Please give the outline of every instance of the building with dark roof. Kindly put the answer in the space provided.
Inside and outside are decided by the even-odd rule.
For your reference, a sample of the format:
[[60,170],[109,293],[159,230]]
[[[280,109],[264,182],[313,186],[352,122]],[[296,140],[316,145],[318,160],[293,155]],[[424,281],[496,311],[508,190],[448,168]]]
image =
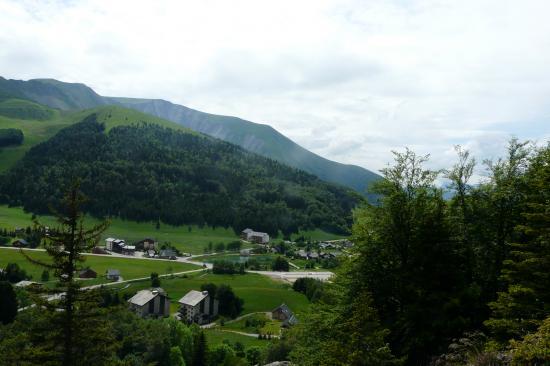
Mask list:
[[272,318],[275,319],[283,321],[282,326],[285,327],[289,327],[298,323],[298,321],[294,314],[287,305],[283,303],[283,304],[272,310]]
[[108,269],[106,274],[106,278],[110,280],[118,281],[120,277],[120,271],[117,269]]
[[78,277],[81,278],[97,278],[97,272],[96,272],[90,268],[87,268],[80,271]]

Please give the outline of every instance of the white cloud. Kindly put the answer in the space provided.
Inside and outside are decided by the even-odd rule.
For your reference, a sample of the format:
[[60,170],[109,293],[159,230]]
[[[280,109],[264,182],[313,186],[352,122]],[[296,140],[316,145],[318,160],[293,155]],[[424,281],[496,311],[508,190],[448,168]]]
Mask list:
[[393,1],[156,1],[0,1],[0,68],[2,76],[20,79],[51,77],[66,81],[86,83],[103,95],[161,98],[213,113],[228,114],[271,125],[305,147],[333,160],[356,164],[375,170],[382,168],[391,158],[390,150],[410,146],[422,153],[431,153],[433,167],[446,167],[452,164],[452,146],[457,143],[469,147],[482,159],[502,153],[502,142],[514,133],[522,138],[547,139],[550,134],[550,106],[547,100],[550,90],[550,23],[546,20],[550,5],[546,0],[428,1],[397,0]]

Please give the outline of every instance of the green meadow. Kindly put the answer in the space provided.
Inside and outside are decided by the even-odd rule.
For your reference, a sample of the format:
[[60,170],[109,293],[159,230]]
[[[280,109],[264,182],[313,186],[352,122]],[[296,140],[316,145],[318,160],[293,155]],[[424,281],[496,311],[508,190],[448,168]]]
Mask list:
[[[172,303],[171,309],[175,313],[178,307],[177,301],[186,294],[189,290],[200,290],[201,285],[207,283],[213,283],[217,285],[224,284],[230,285],[237,296],[241,297],[244,301],[243,315],[249,313],[270,311],[282,303],[286,303],[297,315],[308,310],[309,303],[306,297],[302,294],[294,291],[289,284],[274,280],[266,276],[258,274],[250,273],[242,275],[217,275],[210,273],[194,273],[184,276],[167,277],[161,279],[161,286],[167,293]],[[114,288],[124,288],[122,291],[133,295],[136,291],[150,287],[150,281],[131,282],[127,288],[128,284],[114,285]]]
[[[123,279],[128,280],[139,278],[149,277],[152,272],[156,272],[161,275],[199,269],[200,267],[192,264],[161,260],[133,259],[107,256],[87,255],[83,266],[88,266],[98,273],[98,279],[81,280],[85,283],[89,285],[108,282],[103,276],[108,269],[118,269]],[[17,250],[5,248],[0,248],[0,268],[4,268],[9,263],[16,263],[30,275],[34,281],[39,281],[44,268],[30,262]],[[49,258],[45,251],[25,251],[31,258],[49,263]]]
[[[214,228],[205,226],[201,228],[195,225],[177,226],[166,225],[161,223],[160,228],[156,230],[155,223],[149,222],[145,222],[141,223],[114,218],[108,228],[102,235],[100,245],[104,245],[104,239],[111,237],[123,239],[128,243],[130,243],[141,240],[145,238],[153,238],[162,244],[168,242],[183,252],[188,252],[194,254],[200,254],[204,252],[204,248],[210,243],[214,245],[221,242],[226,243],[240,239],[232,229],[228,229],[220,227]],[[8,207],[5,205],[0,205],[0,228],[13,229],[17,227],[23,227],[32,226],[32,215],[17,207]],[[37,218],[42,225],[55,227],[56,223],[55,218],[48,216],[41,216]],[[88,216],[86,223],[90,225],[97,223],[97,219]],[[244,247],[251,246],[245,243]]]
[[[217,329],[224,329],[233,330],[246,333],[257,334],[255,333],[262,334],[279,335],[281,330],[281,326],[282,322],[278,320],[273,320],[264,313],[255,313],[238,320],[234,321],[226,321],[224,325]],[[255,321],[257,325],[263,323],[263,326],[255,326],[254,323]]]
[[56,134],[61,129],[70,125],[74,122],[59,111],[54,111],[55,118],[50,121],[28,120],[17,119],[5,117],[0,115],[0,128],[13,128],[20,129],[24,135],[24,140],[22,145],[16,146],[10,146],[0,149],[0,173],[7,170],[23,157],[26,152],[33,146],[48,139]]
[[302,236],[307,240],[315,241],[334,240],[344,239],[348,236],[329,233],[320,229],[316,229],[312,230],[303,230],[299,231],[299,233],[290,235],[293,241]]
[[207,341],[210,346],[214,346],[220,344],[229,342],[230,344],[234,344],[238,342],[242,343],[247,350],[249,347],[256,346],[262,348],[267,347],[270,342],[269,340],[260,339],[236,333],[221,330],[217,328],[212,329],[206,329],[205,333]]
[[[153,238],[162,244],[168,242],[183,252],[188,252],[192,254],[202,254],[209,243],[216,244],[221,242],[226,244],[240,239],[231,228],[205,226],[201,228],[196,225],[172,226],[161,223],[160,228],[156,229],[156,223],[150,222],[141,222],[129,221],[113,218],[109,227],[102,235],[100,245],[104,245],[104,239],[111,237],[123,239],[130,243],[147,238]],[[0,228],[5,228],[11,230],[17,227],[23,227],[32,226],[32,215],[19,207],[9,207],[5,205],[0,205]],[[41,224],[52,227],[56,226],[55,218],[48,216],[41,216],[37,218]],[[329,240],[335,236],[320,230],[309,231],[323,240]],[[98,219],[87,217],[85,222],[91,225],[97,223]],[[243,248],[251,247],[251,244],[243,243]]]

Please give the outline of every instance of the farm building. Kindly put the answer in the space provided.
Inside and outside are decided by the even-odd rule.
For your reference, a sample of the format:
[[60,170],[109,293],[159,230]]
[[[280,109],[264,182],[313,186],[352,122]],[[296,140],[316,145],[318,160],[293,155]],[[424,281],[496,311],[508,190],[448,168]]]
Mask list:
[[294,314],[287,305],[283,303],[272,311],[272,318],[275,319],[280,320],[283,322],[282,326],[284,327],[288,327],[297,324],[298,321]]
[[12,242],[12,246],[17,247],[25,247],[29,246],[29,243],[24,239],[18,239]]
[[87,268],[80,271],[78,277],[81,278],[97,278],[97,272],[89,268]]
[[118,281],[120,277],[120,271],[117,269],[108,269],[106,274],[106,278],[110,280]]
[[136,246],[139,248],[143,247],[144,252],[145,251],[150,250],[157,250],[158,248],[158,242],[151,238],[146,238],[136,243]]

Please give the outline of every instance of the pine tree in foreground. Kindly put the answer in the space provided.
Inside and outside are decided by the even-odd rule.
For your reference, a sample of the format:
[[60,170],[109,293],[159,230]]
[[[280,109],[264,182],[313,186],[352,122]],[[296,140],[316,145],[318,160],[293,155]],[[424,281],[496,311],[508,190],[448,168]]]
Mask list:
[[[101,300],[97,290],[83,289],[75,277],[79,270],[83,269],[84,253],[89,251],[98,243],[101,233],[108,227],[108,222],[104,221],[89,228],[84,228],[84,216],[80,208],[85,200],[79,189],[78,183],[74,183],[68,191],[59,210],[52,210],[59,224],[43,244],[51,261],[38,260],[23,250],[20,251],[29,261],[53,273],[57,283],[54,289],[36,289],[34,298],[36,305],[41,311],[41,318],[33,332],[32,344],[33,352],[29,354],[22,354],[21,358],[31,358],[26,362],[65,366],[82,365],[104,365],[112,353],[117,344],[110,334],[109,326],[102,315],[102,309],[97,306]],[[36,222],[39,231],[45,232],[45,228]]]

